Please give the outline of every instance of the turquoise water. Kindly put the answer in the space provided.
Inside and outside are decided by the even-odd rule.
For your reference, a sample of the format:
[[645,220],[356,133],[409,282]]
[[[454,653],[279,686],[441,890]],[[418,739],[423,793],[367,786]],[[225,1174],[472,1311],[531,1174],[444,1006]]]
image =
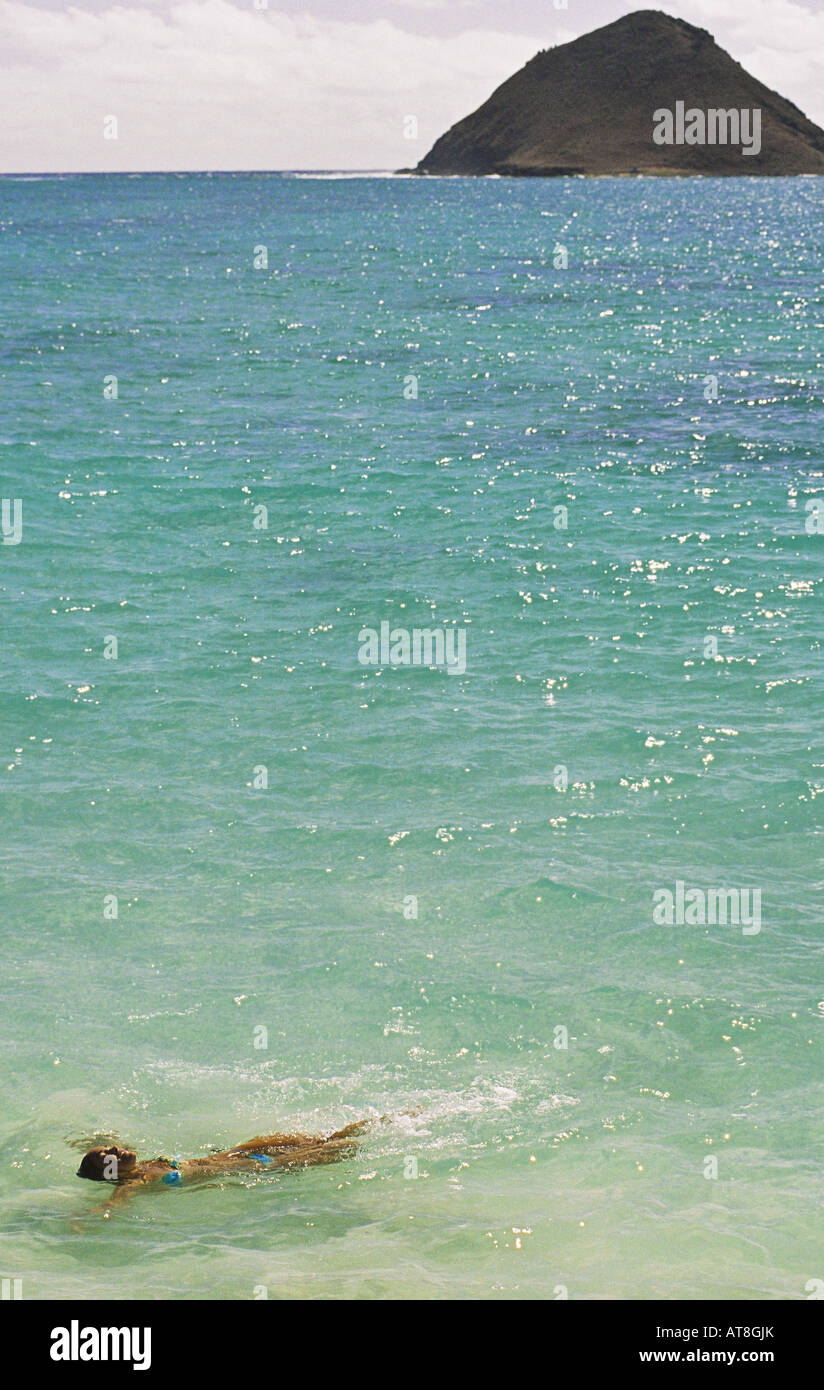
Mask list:
[[[824,324],[821,180],[442,180],[163,175],[1,179],[0,492],[24,505],[21,543],[0,546],[3,1110],[0,1126],[1,1269],[32,1298],[556,1298],[803,1298],[822,1261],[821,720],[822,535],[807,532],[805,502],[823,493],[820,371]],[[289,1126],[320,1130],[406,1108],[341,1165],[202,1188],[143,1193],[107,1221],[90,1214],[102,1192],[73,1176],[82,1139],[112,1132],[144,1153],[190,1153]],[[467,671],[358,663],[359,632],[387,620],[399,628],[453,626],[466,632]],[[653,893],[676,884],[761,890],[761,930],[654,922]]]

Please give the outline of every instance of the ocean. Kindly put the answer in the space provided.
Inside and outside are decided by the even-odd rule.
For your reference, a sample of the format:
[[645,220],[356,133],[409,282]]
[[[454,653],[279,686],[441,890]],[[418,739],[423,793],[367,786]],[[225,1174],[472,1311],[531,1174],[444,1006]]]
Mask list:
[[[822,877],[821,616],[824,492],[821,452],[824,185],[816,178],[526,180],[173,174],[0,178],[0,492],[5,503],[0,551],[3,1111],[0,1121],[0,1270],[31,1299],[804,1299],[822,1288]],[[139,1194],[105,1220],[93,1213],[101,1189],[74,1176],[82,1145],[112,1134],[143,1154],[197,1154],[275,1129],[325,1130],[383,1114],[355,1157],[333,1166]]]

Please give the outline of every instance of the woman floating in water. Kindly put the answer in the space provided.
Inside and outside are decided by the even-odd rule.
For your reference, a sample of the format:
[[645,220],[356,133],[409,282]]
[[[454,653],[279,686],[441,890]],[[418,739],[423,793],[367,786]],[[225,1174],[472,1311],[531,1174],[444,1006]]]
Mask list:
[[188,1159],[160,1157],[140,1161],[135,1152],[115,1144],[91,1148],[84,1156],[76,1175],[81,1177],[115,1184],[114,1194],[104,1207],[126,1198],[141,1185],[155,1183],[177,1186],[240,1173],[255,1174],[274,1168],[303,1167],[334,1162],[352,1155],[358,1149],[354,1137],[365,1131],[374,1121],[366,1120],[352,1123],[326,1136],[272,1134],[259,1136],[227,1150],[199,1158]]

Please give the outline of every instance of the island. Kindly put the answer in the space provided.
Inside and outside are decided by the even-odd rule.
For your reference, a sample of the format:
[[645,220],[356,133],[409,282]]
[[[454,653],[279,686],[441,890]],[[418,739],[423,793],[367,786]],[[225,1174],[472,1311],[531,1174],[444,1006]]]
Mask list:
[[423,175],[509,176],[634,175],[824,175],[824,133],[791,102],[757,80],[718,45],[709,32],[655,10],[636,11],[569,43],[542,51],[492,93],[489,100],[442,135],[414,170],[398,171]]

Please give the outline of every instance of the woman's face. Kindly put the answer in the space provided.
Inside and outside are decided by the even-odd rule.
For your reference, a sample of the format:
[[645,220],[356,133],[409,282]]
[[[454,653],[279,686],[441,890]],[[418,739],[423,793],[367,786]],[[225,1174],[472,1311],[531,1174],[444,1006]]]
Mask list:
[[84,1157],[78,1170],[78,1176],[89,1178],[95,1180],[110,1180],[115,1181],[134,1166],[138,1158],[134,1152],[116,1145],[111,1145],[106,1147],[99,1147],[89,1150]]
[[118,1169],[123,1170],[132,1167],[136,1161],[137,1157],[136,1153],[127,1149],[112,1144],[108,1149],[104,1150],[104,1154],[108,1159],[115,1158]]

